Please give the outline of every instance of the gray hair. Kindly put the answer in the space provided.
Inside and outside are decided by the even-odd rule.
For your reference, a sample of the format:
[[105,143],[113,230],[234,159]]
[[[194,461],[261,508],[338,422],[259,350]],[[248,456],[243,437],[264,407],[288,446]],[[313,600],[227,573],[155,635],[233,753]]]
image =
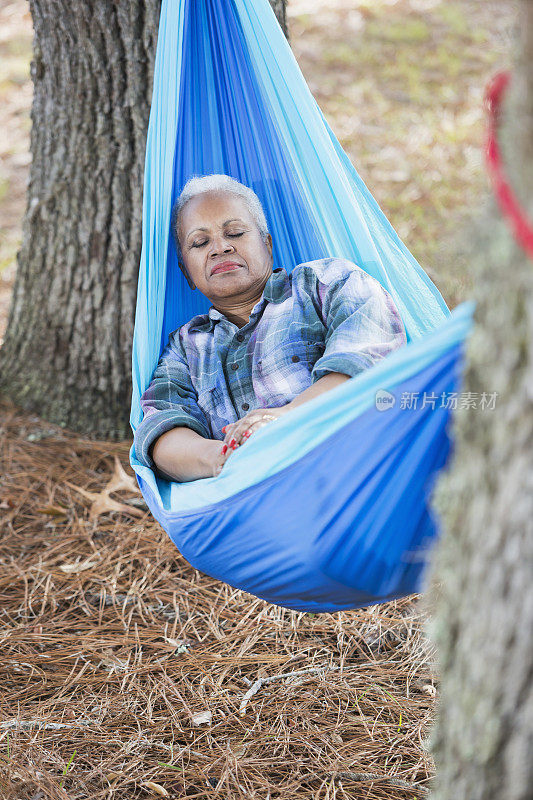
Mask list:
[[243,198],[251,215],[256,223],[262,237],[265,240],[269,232],[264,210],[257,194],[250,188],[225,174],[212,174],[201,177],[194,176],[187,181],[172,209],[171,222],[171,228],[179,258],[182,258],[178,237],[178,230],[179,216],[186,203],[194,197],[202,193],[223,191],[231,193]]

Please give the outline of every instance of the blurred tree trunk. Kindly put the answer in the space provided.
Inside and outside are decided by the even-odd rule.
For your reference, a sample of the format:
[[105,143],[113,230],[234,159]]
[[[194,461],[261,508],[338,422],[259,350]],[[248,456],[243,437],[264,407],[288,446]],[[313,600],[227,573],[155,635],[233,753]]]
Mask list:
[[[161,0],[90,0],[29,1],[34,25],[34,55],[31,70],[34,87],[31,142],[32,161],[22,242],[7,334],[0,355],[0,388],[16,403],[52,421],[89,434],[115,438],[129,435],[129,409],[131,394],[131,347],[141,239],[142,187],[145,146]],[[271,0],[284,27],[286,0]]]
[[[476,279],[476,325],[467,350],[463,391],[499,392],[494,411],[460,410],[454,419],[455,454],[449,470],[441,477],[433,500],[443,523],[443,536],[435,554],[431,584],[432,620],[429,631],[437,646],[441,684],[438,717],[429,742],[438,768],[433,800],[531,800],[533,796],[533,264],[513,238],[511,229],[492,200],[474,226],[469,252]],[[522,0],[519,51],[503,107],[499,136],[507,176],[529,219],[533,221],[533,2]]]

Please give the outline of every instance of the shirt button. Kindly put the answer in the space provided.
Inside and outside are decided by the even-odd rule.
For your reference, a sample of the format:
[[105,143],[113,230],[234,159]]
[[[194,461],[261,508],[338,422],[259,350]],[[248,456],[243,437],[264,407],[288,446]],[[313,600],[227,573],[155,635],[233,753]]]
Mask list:
[[242,404],[242,409],[246,411],[249,409],[249,404],[245,402],[245,403]]
[[292,362],[298,362],[300,360],[298,355],[293,355],[292,358]]
[[233,370],[237,370],[238,369],[238,365],[237,363],[233,363],[231,366],[231,367]]
[[237,341],[241,342],[244,341],[244,335],[239,333],[236,336]]

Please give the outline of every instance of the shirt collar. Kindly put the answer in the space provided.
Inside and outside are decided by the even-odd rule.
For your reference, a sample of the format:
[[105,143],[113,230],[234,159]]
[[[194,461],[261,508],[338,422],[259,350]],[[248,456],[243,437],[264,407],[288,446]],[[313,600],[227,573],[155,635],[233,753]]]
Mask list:
[[[266,302],[278,303],[282,302],[291,295],[291,283],[290,278],[286,271],[282,266],[273,270],[265,285],[261,299],[257,303],[251,316],[256,316],[263,308]],[[206,314],[200,315],[192,319],[189,328],[189,332],[196,330],[212,330],[217,321],[227,318],[212,305]]]
[[291,282],[289,276],[284,268],[280,267],[273,271],[266,283],[263,292],[263,297],[270,302],[277,303],[282,302],[291,295]]

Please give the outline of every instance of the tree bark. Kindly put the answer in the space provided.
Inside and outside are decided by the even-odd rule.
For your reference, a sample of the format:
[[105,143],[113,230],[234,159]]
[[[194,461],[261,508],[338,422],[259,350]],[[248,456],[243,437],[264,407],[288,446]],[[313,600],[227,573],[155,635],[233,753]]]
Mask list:
[[[492,199],[473,227],[470,252],[476,279],[475,329],[468,344],[462,391],[498,391],[495,411],[460,410],[452,423],[456,454],[435,489],[434,505],[442,523],[443,535],[434,557],[429,601],[433,617],[428,631],[437,646],[441,688],[437,720],[429,743],[438,769],[433,800],[530,800],[533,796],[533,267]],[[533,2],[522,0],[519,51],[503,111],[500,135],[507,175],[529,218],[533,218]]]
[[[161,0],[93,0],[89,3],[78,0],[29,0],[34,26],[34,54],[31,70],[34,87],[31,142],[32,161],[22,242],[7,334],[0,355],[0,387],[16,404],[72,429],[104,438],[121,438],[129,435],[129,409],[131,394],[131,349],[141,236],[142,188],[146,137]],[[271,0],[285,31],[285,0]]]

